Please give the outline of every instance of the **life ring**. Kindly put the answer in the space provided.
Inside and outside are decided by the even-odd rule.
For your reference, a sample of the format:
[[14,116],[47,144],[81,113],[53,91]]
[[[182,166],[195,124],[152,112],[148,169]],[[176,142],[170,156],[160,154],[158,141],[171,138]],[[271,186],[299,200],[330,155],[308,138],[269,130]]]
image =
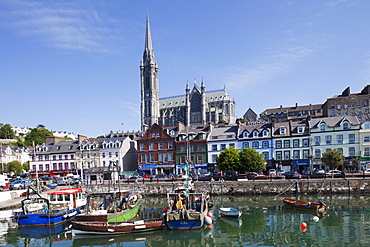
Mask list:
[[97,201],[93,201],[92,204],[93,207],[97,207],[98,204]]
[[129,202],[136,202],[138,198],[137,195],[131,195],[128,199]]
[[184,191],[180,191],[178,195],[181,200],[185,200],[186,198],[186,193]]

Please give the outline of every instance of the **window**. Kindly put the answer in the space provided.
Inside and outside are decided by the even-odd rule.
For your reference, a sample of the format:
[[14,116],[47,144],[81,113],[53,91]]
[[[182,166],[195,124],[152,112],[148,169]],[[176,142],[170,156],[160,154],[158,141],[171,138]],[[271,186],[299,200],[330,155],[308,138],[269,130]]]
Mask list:
[[331,145],[332,137],[330,135],[326,135],[328,136],[325,136],[326,144],[327,145]]
[[293,142],[293,147],[299,147],[299,139],[294,139]]
[[343,148],[338,148],[338,150],[342,155],[343,153]]
[[370,148],[369,147],[365,147],[364,150],[364,156],[370,156]]
[[64,164],[64,169],[67,170],[69,169],[69,164],[67,163]]
[[278,140],[280,141],[276,141],[276,142],[275,145],[276,143],[276,148],[282,148],[282,141]]
[[268,136],[268,131],[267,130],[263,130],[262,134],[264,138],[265,137]]
[[344,106],[344,109],[346,109],[348,108],[348,104],[344,104],[343,108]]
[[351,144],[355,143],[355,134],[349,134],[348,137],[350,145]]
[[64,159],[67,160],[68,160],[68,155],[65,155]]
[[243,132],[243,137],[246,138],[248,137],[248,132],[246,131]]
[[41,163],[39,166],[39,171],[43,171],[43,165]]
[[278,160],[282,160],[282,152],[281,151],[277,151],[276,154],[276,159]]
[[290,148],[290,140],[284,140],[284,148]]
[[280,135],[285,135],[286,133],[286,128],[285,127],[281,127],[280,130]]
[[163,143],[161,142],[159,143],[158,144],[158,150],[162,150],[163,148]]
[[349,156],[355,156],[355,148],[353,147],[349,147]]
[[297,131],[299,133],[303,133],[304,129],[302,126],[298,126]]
[[254,142],[253,141],[252,146],[254,149],[258,149],[259,147],[259,143],[258,142]]
[[322,132],[326,130],[326,125],[325,124],[321,124],[320,127],[320,131]]
[[284,160],[290,160],[290,151],[284,151]]
[[103,151],[102,155],[102,158],[105,158],[105,153]]
[[153,150],[154,148],[154,147],[153,143],[149,143],[149,150]]
[[217,144],[213,144],[212,147],[212,151],[217,151]]
[[303,150],[303,156],[304,158],[308,158],[309,152],[309,150]]
[[343,130],[348,130],[349,129],[349,125],[346,121],[344,124],[343,122]]
[[197,158],[197,164],[202,164],[203,162],[203,158],[202,160],[203,156],[202,155],[198,155]]
[[180,162],[181,164],[185,164],[185,156],[180,156]]
[[173,147],[173,143],[172,142],[168,142],[168,149],[172,149]]
[[57,170],[57,163],[53,163],[53,170]]
[[343,144],[343,135],[337,135],[337,144]]
[[63,164],[61,163],[58,164],[58,169],[61,170],[63,170]]
[[[49,156],[47,154],[45,157],[45,161],[48,161],[49,160]],[[71,159],[73,159],[73,155],[71,155]]]
[[243,144],[243,148],[248,148],[249,147],[249,143],[248,142],[244,142]]
[[[145,162],[145,154],[141,154],[140,157],[140,162]],[[105,161],[103,161],[103,166],[105,166]]]
[[172,158],[173,154],[174,153],[167,153],[168,161],[172,161],[173,160],[173,156]]
[[144,143],[141,143],[140,146],[140,150],[143,151],[144,149]]
[[315,158],[321,158],[321,153],[320,149],[315,149]]
[[316,146],[319,146],[321,141],[320,138],[320,136],[315,136],[314,138],[314,142]]
[[40,155],[38,158],[39,161],[42,161],[43,159],[42,155],[41,157]]
[[370,142],[370,136],[364,136],[364,142]]
[[269,160],[269,152],[264,152],[262,153],[264,160]]
[[216,163],[217,161],[216,162],[217,155],[212,155],[212,163]]
[[235,144],[234,143],[230,143],[229,146],[230,147],[235,147]]
[[253,131],[253,137],[258,137],[258,131]]
[[194,152],[194,146],[192,145],[188,146],[190,147],[190,152]]
[[300,151],[298,150],[294,150],[293,153],[293,159],[299,159],[300,157]]
[[112,152],[109,152],[109,156],[111,159],[112,156]]
[[263,141],[262,144],[263,149],[264,148],[268,148],[269,146],[269,145],[268,141]]
[[158,156],[158,161],[161,162],[163,161],[163,153],[159,153]]
[[341,109],[341,105],[339,103],[337,106],[338,111],[339,110]]
[[58,155],[58,159],[61,160],[63,159],[63,156],[62,155]]
[[154,162],[154,154],[152,152],[150,155],[150,162]]
[[221,144],[221,151],[226,149],[226,144]]
[[[119,155],[119,153],[117,152],[115,152],[115,156],[118,157]],[[94,155],[95,155],[95,154],[94,153]]]
[[308,139],[304,139],[302,140],[303,144],[303,147],[308,147],[309,145],[309,140]]
[[197,150],[199,152],[203,151],[202,150],[202,146],[203,145],[199,144]]
[[180,147],[180,152],[185,152],[185,146],[183,145],[181,146]]

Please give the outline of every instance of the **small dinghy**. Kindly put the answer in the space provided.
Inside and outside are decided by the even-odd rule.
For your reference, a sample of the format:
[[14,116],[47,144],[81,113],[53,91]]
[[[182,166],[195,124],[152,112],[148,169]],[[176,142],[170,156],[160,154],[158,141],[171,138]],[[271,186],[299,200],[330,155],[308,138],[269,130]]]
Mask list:
[[220,212],[222,216],[226,216],[239,218],[241,216],[242,212],[243,211],[233,208],[229,207],[225,208],[227,207],[222,207],[221,209],[220,207]]

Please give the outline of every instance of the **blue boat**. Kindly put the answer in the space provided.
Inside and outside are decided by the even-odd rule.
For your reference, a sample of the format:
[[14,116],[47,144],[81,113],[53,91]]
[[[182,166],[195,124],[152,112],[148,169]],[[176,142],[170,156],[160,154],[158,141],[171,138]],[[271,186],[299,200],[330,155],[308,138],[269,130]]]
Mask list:
[[208,211],[209,205],[208,200],[208,196],[204,193],[188,193],[185,191],[180,191],[177,193],[168,193],[167,198],[169,202],[169,205],[164,215],[165,219],[164,220],[167,227],[172,230],[193,230],[198,229],[204,226],[204,224],[208,225],[212,224],[212,219],[210,214]]
[[[82,212],[86,205],[86,199],[81,188],[70,188],[62,189],[49,193],[48,194],[48,198],[44,198],[37,193],[31,186],[27,191],[27,198],[22,200],[22,206],[20,210],[14,211],[14,217],[19,227],[30,227],[51,226],[55,226],[61,224],[70,220]],[[30,193],[30,189],[34,191],[33,198]]]

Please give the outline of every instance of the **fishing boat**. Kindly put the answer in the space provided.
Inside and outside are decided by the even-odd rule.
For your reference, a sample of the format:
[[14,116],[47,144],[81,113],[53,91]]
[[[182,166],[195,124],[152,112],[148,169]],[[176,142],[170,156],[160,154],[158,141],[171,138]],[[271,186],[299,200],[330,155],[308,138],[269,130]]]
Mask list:
[[221,206],[220,211],[221,216],[226,216],[239,218],[242,214],[242,211],[234,208],[228,207],[222,207]]
[[163,228],[164,224],[162,219],[158,218],[159,219],[152,219],[131,221],[121,222],[83,222],[73,221],[72,226],[74,230],[74,234],[102,234],[109,235],[141,232],[154,230],[158,229]]
[[[86,205],[86,198],[81,188],[67,188],[48,193],[48,198],[44,198],[31,187],[29,187],[26,193],[26,198],[21,201],[21,209],[13,212],[16,221],[20,227],[29,227],[52,226],[59,225],[72,219],[83,211]],[[30,190],[33,190],[32,196]]]
[[283,198],[283,200],[284,204],[293,207],[303,209],[310,209],[318,211],[322,211],[326,210],[327,206],[321,201],[319,201],[316,203],[300,200],[291,199],[287,198]]
[[170,229],[175,230],[192,230],[201,228],[205,224],[212,225],[212,221],[210,213],[208,211],[208,199],[206,193],[187,193],[184,191],[180,193],[167,193],[167,199],[169,202],[169,206],[166,210],[164,218],[166,226]]
[[123,222],[134,219],[139,211],[142,198],[141,194],[133,194],[126,190],[124,191],[102,192],[92,192],[87,194],[87,205],[86,209],[84,213],[77,216],[75,220],[81,222],[86,222],[90,221],[95,222]]

